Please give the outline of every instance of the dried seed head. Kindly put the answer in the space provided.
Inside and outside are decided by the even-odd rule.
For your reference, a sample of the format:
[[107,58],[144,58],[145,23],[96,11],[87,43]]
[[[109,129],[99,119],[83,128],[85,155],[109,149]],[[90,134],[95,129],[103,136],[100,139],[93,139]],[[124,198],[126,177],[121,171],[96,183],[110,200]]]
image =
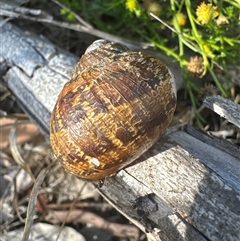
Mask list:
[[196,56],[192,57],[190,57],[190,61],[188,63],[187,68],[190,73],[195,76],[201,77],[203,73],[204,69],[204,65],[202,57]]

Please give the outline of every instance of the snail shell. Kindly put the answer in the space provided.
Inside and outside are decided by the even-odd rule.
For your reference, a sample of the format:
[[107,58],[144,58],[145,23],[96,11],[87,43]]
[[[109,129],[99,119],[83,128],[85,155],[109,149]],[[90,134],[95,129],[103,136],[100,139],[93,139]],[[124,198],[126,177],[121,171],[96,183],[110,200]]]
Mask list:
[[67,171],[83,179],[90,180],[101,180],[115,173],[136,159],[153,145],[172,120],[176,104],[176,90],[174,78],[167,66],[160,60],[146,53],[139,51],[132,51],[119,44],[103,40],[99,40],[89,47],[78,63],[69,82],[65,85],[59,96],[51,116],[50,131],[50,141],[55,155]]

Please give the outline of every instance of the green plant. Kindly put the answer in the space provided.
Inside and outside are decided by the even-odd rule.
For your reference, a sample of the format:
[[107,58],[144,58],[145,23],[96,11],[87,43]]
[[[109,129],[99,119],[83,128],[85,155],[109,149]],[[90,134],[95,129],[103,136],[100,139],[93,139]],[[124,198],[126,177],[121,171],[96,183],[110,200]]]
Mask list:
[[[211,75],[212,79],[222,96],[230,96],[230,83],[220,81],[215,73],[216,68],[226,71],[226,65],[239,63],[240,35],[240,0],[225,0],[219,1],[213,0],[206,2],[199,3],[199,1],[182,0],[178,1],[173,0],[167,1],[163,0],[159,1],[149,0],[140,1],[134,0],[94,0],[90,1],[84,0],[79,1],[61,0],[65,5],[78,14],[86,21],[93,25],[96,28],[116,35],[120,35],[126,38],[141,41],[147,41],[155,46],[156,49],[160,49],[177,60],[182,68],[186,90],[186,94],[191,100],[198,126],[204,121],[198,112],[199,104],[195,94],[199,91],[199,87],[193,82],[194,78],[203,78],[207,73]],[[156,18],[149,16],[152,12]],[[62,13],[67,14],[63,9]],[[155,20],[158,16],[159,21]],[[189,58],[189,52],[192,57]]]

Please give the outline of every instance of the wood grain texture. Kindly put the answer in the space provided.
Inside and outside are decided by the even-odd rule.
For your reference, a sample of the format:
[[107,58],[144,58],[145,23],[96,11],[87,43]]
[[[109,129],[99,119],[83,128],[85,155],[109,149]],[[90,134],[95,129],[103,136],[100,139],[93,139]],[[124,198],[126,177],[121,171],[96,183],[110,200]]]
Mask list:
[[208,96],[204,101],[204,105],[209,108],[222,117],[226,119],[230,122],[234,124],[240,128],[240,105],[228,99],[226,99],[220,96]]
[[[115,176],[106,180],[105,184],[99,191],[121,212],[144,231],[147,229],[150,237],[154,240],[170,241],[181,240],[206,240],[217,241],[221,240],[234,241],[240,241],[240,153],[239,148],[223,140],[211,137],[188,126],[179,128],[175,127],[159,140],[154,147],[131,166],[121,171]],[[12,49],[10,53],[4,50],[1,54],[0,63],[4,68],[3,78],[4,82],[15,95],[31,118],[37,122],[47,137],[49,129],[49,118],[59,92],[68,79],[77,62],[77,58],[59,49],[45,39],[41,39],[33,34],[24,32],[10,24],[6,23],[1,26],[2,35],[0,39],[5,41],[4,48]],[[28,65],[14,61],[16,54],[21,55],[23,52],[6,44],[17,45],[20,39],[12,36],[21,36],[21,45],[29,46],[29,50],[40,49],[33,54],[29,55],[25,52],[22,58],[31,63],[28,70]],[[35,59],[35,54],[41,55]]]

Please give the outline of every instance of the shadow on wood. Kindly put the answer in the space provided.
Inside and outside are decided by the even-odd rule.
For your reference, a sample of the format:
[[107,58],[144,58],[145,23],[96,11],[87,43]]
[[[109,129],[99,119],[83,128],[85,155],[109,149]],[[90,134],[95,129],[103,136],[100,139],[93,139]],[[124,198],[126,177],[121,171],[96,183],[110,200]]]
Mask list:
[[[223,140],[211,137],[188,126],[180,126],[169,132],[163,137],[145,154],[134,164],[123,170],[113,177],[106,180],[104,185],[99,191],[106,199],[124,215],[144,231],[150,231],[149,237],[155,240],[169,241],[182,240],[209,240],[213,241],[218,240],[239,241],[240,236],[240,152],[238,148]],[[46,39],[28,32],[24,32],[9,23],[2,23],[0,44],[2,48],[0,63],[2,67],[4,84],[12,91],[23,108],[32,120],[36,122],[48,138],[49,131],[49,118],[58,94],[74,68],[78,58],[56,47]]]

